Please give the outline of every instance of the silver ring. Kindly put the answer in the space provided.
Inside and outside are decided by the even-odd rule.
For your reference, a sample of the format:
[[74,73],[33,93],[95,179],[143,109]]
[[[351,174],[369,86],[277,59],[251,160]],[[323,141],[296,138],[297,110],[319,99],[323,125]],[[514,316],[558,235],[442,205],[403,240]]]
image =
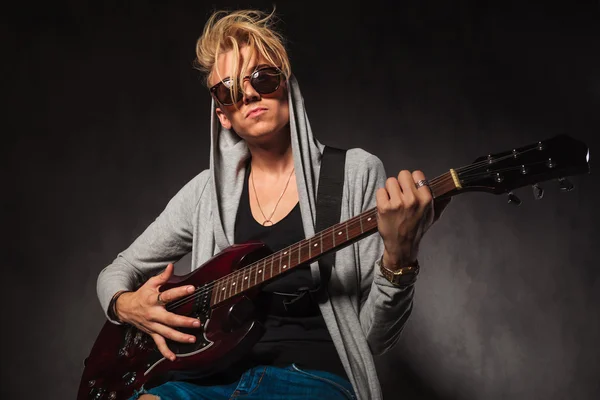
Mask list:
[[416,182],[416,188],[418,189],[422,187],[423,186],[429,186],[429,182],[426,180],[418,180],[420,181]]
[[161,296],[161,294],[160,292],[157,296],[157,304],[161,306],[167,305],[165,304],[167,303],[163,301],[160,296]]

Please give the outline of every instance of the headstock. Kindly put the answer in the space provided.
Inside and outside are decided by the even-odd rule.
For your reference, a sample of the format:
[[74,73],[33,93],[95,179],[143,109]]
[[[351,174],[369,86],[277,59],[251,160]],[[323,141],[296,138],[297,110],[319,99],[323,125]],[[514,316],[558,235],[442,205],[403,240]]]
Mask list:
[[510,192],[515,189],[529,185],[533,185],[535,198],[543,197],[543,190],[537,185],[541,182],[556,179],[560,182],[561,191],[569,191],[574,187],[565,177],[580,174],[589,173],[589,149],[584,143],[566,135],[560,135],[549,139],[507,151],[477,158],[471,165],[455,169],[462,191],[482,191],[496,194],[509,193],[509,201],[520,205],[520,200]]

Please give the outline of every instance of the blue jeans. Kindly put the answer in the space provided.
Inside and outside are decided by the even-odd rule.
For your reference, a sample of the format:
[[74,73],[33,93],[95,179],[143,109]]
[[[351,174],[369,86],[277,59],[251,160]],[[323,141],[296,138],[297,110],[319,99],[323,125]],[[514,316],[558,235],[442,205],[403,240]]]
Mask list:
[[171,381],[146,391],[144,390],[130,398],[136,400],[139,395],[147,393],[157,396],[162,400],[209,400],[256,399],[273,400],[280,399],[290,400],[303,399],[354,400],[356,399],[352,386],[348,381],[334,374],[322,371],[302,369],[294,364],[284,368],[268,366],[260,366],[254,367],[244,372],[238,381],[228,385],[216,386],[201,386],[186,382],[178,381]]

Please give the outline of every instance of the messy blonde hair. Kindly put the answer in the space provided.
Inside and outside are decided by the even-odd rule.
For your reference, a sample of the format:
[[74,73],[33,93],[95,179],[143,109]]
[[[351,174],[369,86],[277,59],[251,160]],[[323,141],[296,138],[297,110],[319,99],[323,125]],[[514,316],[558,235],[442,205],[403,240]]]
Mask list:
[[[290,62],[284,44],[285,40],[274,28],[275,9],[269,14],[256,10],[240,10],[232,12],[224,11],[216,11],[211,15],[204,28],[202,35],[197,41],[195,66],[201,71],[206,74],[205,83],[209,87],[209,81],[213,72],[218,70],[218,58],[221,53],[233,50],[234,54],[233,70],[230,75],[233,83],[229,89],[236,104],[238,100],[238,91],[236,90],[243,79],[243,73],[248,68],[250,60],[246,58],[240,66],[240,47],[248,46],[251,54],[261,55],[271,64],[280,68],[287,80],[291,74]],[[222,80],[220,74],[218,80]]]

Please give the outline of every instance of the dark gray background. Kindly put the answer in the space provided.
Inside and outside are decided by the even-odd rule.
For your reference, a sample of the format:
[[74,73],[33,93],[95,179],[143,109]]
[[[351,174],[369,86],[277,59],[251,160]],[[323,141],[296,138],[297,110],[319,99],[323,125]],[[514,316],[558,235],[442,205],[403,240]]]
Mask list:
[[[98,2],[72,1],[23,4],[18,11],[3,13],[2,37],[6,39],[1,67],[5,99],[2,156],[4,261],[1,398],[74,398],[84,360],[104,321],[95,293],[96,275],[156,217],[171,196],[186,182],[209,165],[209,97],[192,65],[195,43],[212,8],[231,6],[269,7],[270,2],[238,3],[118,1]],[[506,2],[410,0],[395,5],[374,1],[336,6],[325,2],[286,2],[277,5],[288,38],[293,69],[301,86],[315,135],[327,145],[363,148],[381,157],[390,176],[402,169],[422,169],[430,178],[470,162],[478,156],[523,145],[565,132],[589,143],[593,164],[600,122],[600,15],[598,2]],[[443,219],[425,236],[420,255],[423,270],[417,285],[414,312],[396,349],[377,361],[385,391],[389,399],[591,399],[600,397],[600,323],[598,179],[593,167],[591,175],[573,177],[577,189],[565,195],[549,182],[543,201],[533,201],[530,188],[518,190],[524,203],[518,208],[507,205],[505,197],[473,193],[455,198]],[[185,270],[185,259],[176,268]]]

